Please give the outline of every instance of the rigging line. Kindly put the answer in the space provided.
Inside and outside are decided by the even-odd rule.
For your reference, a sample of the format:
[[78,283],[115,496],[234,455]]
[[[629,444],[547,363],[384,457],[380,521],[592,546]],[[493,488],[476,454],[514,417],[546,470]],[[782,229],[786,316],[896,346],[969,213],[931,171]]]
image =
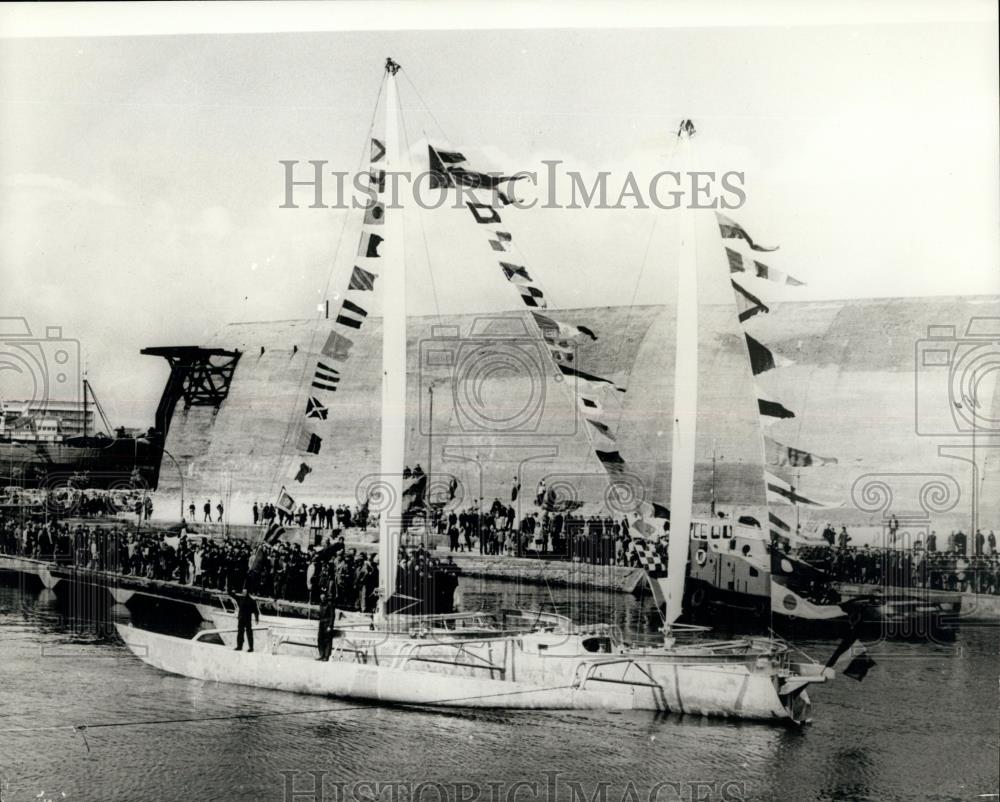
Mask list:
[[[622,336],[613,361],[617,364],[625,343],[625,339],[631,320],[642,278],[648,263],[649,254],[655,233],[660,220],[660,215],[655,215],[649,234],[640,265],[640,269],[636,278],[625,321],[622,327]],[[620,431],[621,423],[624,416],[626,400],[620,404],[615,425],[615,432]],[[641,341],[637,343],[636,356],[641,345]],[[641,442],[645,445],[647,441],[643,438]],[[652,450],[648,448],[650,455],[652,455]],[[631,370],[629,375],[631,379]]]
[[[273,499],[280,476],[285,469],[286,455],[289,441],[296,426],[300,424],[300,418],[294,411],[300,408],[306,392],[304,385],[312,363],[311,354],[315,353],[316,341],[323,312],[317,309],[307,351],[303,356],[303,365],[296,388],[291,415],[286,425],[281,446],[269,487],[268,497]],[[334,273],[337,269],[344,242],[347,225],[352,216],[349,210],[345,212],[324,286],[321,301],[327,301]],[[356,172],[360,173],[374,133],[376,119],[387,75],[383,72],[368,128],[356,166]]]
[[[420,204],[415,202],[411,205],[416,208],[415,218],[422,237],[427,263],[427,270],[430,280],[432,294],[435,312],[440,324],[442,317],[440,304],[426,230],[423,221]],[[411,145],[408,134],[405,114],[402,101],[399,105],[400,121],[400,126],[403,136],[405,151],[409,156],[411,149]],[[411,182],[411,192],[417,184]],[[426,137],[427,132],[422,130]]]
[[404,78],[411,87],[416,95],[419,102],[431,119],[450,146],[452,144],[447,135],[443,127],[439,122],[424,99],[409,75],[404,70],[403,74]]
[[[626,317],[623,333],[627,331],[635,307],[638,293],[643,275],[648,264],[649,254],[656,230],[661,220],[662,214],[655,214],[653,222],[644,251],[639,273],[636,278]],[[676,137],[671,140],[671,145],[665,157],[665,162],[671,162],[676,155],[680,139]],[[625,413],[625,402],[622,402],[619,408],[615,431],[620,431],[621,423]],[[651,457],[655,457],[654,451],[645,439],[640,439],[640,447]],[[624,336],[615,355],[616,363],[624,347]],[[637,355],[641,342],[637,346]]]
[[[443,137],[450,147],[452,147],[451,140],[422,97],[419,91],[407,75],[407,79],[412,87],[419,101],[440,131]],[[534,264],[526,258],[528,255],[521,246],[519,239],[512,242],[513,252],[517,255],[527,264]],[[584,430],[586,438],[592,452],[596,449],[595,439],[590,427],[585,425]],[[541,342],[545,343],[545,339],[538,324],[533,315],[529,315],[531,321],[530,325],[535,329],[536,335]],[[575,392],[567,386],[570,403],[576,408],[578,401]],[[558,366],[550,355],[550,365],[555,368],[558,376]],[[515,309],[521,315],[531,310]],[[605,467],[604,469],[610,479],[614,479]],[[548,312],[548,302],[545,308]],[[547,300],[552,297],[546,295]],[[559,304],[552,304],[558,308]],[[623,414],[623,403],[622,410],[619,414]]]

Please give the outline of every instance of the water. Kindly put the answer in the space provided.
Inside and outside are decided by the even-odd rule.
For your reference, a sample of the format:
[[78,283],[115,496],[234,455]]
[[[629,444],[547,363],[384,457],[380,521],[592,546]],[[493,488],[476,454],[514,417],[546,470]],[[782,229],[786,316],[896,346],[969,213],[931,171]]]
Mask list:
[[[953,645],[898,643],[872,646],[877,665],[862,684],[843,678],[813,691],[815,723],[801,728],[635,713],[496,712],[430,712],[387,708],[202,682],[160,673],[135,659],[108,629],[114,619],[181,633],[195,630],[195,618],[175,604],[112,607],[100,591],[37,591],[8,582],[0,588],[0,797],[5,802],[25,800],[217,800],[441,802],[603,802],[667,800],[972,800],[999,791],[998,700],[1000,628],[965,627]],[[466,609],[481,602],[565,607],[586,618],[606,617],[628,628],[642,628],[648,611],[628,596],[466,582]],[[814,657],[825,657],[833,647],[832,641],[803,644]]]

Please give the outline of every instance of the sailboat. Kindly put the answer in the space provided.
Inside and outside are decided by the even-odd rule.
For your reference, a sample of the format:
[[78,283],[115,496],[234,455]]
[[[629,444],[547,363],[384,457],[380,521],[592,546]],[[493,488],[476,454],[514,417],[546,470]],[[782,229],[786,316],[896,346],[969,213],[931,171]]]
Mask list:
[[[693,245],[694,228],[689,220],[681,247],[678,289],[677,349],[672,460],[670,571],[665,583],[666,615],[663,641],[651,647],[625,643],[615,629],[605,624],[579,626],[564,616],[524,611],[426,616],[399,615],[394,601],[404,495],[403,480],[406,362],[406,318],[402,220],[378,204],[380,232],[373,247],[370,232],[362,234],[362,253],[378,252],[381,284],[392,283],[392,292],[384,292],[383,319],[381,450],[383,504],[379,522],[379,592],[377,608],[370,622],[342,623],[333,634],[328,661],[317,661],[309,641],[270,621],[258,629],[258,650],[250,654],[224,647],[231,631],[207,630],[186,639],[120,625],[117,630],[133,654],[158,669],[189,677],[293,692],[418,706],[517,709],[633,709],[770,721],[807,722],[811,708],[807,687],[830,678],[831,670],[807,659],[798,660],[786,644],[764,639],[708,640],[702,631],[677,624],[683,601],[694,481],[694,447],[697,400],[697,265]],[[397,64],[389,58],[383,78],[385,132],[382,139],[372,139],[372,153],[381,171],[400,167],[402,158],[397,133]],[[679,136],[686,147],[690,129]],[[481,210],[470,207],[479,223]]]

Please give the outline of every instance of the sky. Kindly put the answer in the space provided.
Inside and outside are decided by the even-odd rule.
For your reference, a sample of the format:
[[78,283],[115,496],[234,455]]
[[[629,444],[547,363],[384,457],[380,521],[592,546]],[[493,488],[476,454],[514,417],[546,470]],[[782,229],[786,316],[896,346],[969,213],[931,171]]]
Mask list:
[[[114,425],[149,426],[167,373],[164,361],[138,355],[146,345],[203,345],[228,322],[310,317],[349,264],[360,222],[355,214],[329,209],[284,209],[283,160],[327,160],[331,170],[353,171],[359,165],[387,54],[404,65],[399,84],[405,136],[414,169],[425,167],[426,142],[461,150],[485,170],[540,170],[549,158],[590,178],[605,169],[615,189],[630,170],[641,176],[677,167],[675,131],[681,118],[696,120],[693,167],[745,173],[746,204],[731,213],[758,241],[782,246],[765,261],[804,280],[807,286],[770,295],[771,300],[1000,294],[997,37],[995,25],[937,20],[933,23],[664,28],[326,32],[0,39],[0,317],[24,317],[36,336],[52,325],[80,342],[82,362]],[[655,302],[642,287],[667,259],[650,235],[671,211],[527,209],[507,213],[522,257],[557,308]],[[446,209],[407,215],[408,307],[415,315],[521,308],[464,213]],[[18,397],[9,375],[0,373],[0,397]]]

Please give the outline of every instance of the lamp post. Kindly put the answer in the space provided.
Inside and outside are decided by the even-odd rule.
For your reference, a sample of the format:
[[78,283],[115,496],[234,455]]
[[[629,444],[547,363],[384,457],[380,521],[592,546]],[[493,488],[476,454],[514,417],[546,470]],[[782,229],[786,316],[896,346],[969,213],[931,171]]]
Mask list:
[[971,450],[972,473],[971,512],[971,531],[966,539],[964,556],[968,556],[970,545],[975,554],[975,540],[978,529],[978,506],[979,474],[976,455],[977,411],[979,406],[978,395],[978,371],[973,370],[972,380],[969,394],[962,393],[962,402],[957,401],[953,402],[957,409],[968,409],[971,414],[972,431]]
[[184,511],[185,507],[184,502],[184,477],[178,462],[171,453],[164,448],[161,447],[162,454],[168,457],[176,469],[177,470],[180,484],[180,521],[184,523]]
[[[183,473],[178,462],[170,452],[166,448],[161,446],[161,454],[167,456],[177,470],[180,484],[180,522],[184,523],[184,478]],[[149,445],[151,441],[143,436],[136,439],[136,444],[139,442]]]

